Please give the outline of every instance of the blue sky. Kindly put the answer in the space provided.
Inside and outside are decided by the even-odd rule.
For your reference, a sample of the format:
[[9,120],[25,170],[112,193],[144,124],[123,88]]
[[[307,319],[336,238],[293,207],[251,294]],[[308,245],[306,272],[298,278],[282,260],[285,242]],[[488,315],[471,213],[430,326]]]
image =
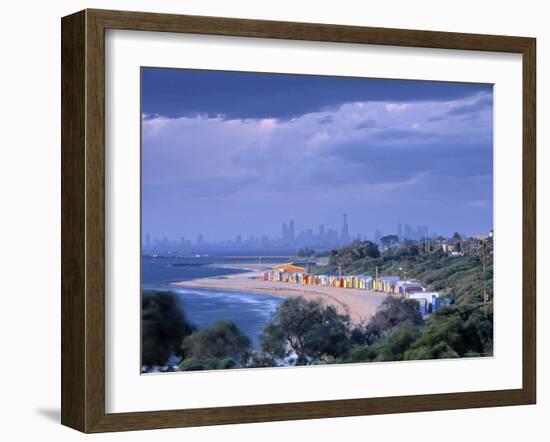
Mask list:
[[412,225],[428,225],[431,231],[446,235],[459,231],[468,235],[492,229],[493,134],[492,85],[438,82],[170,69],[142,68],[142,211],[143,231],[155,236],[195,238],[201,232],[207,240],[233,239],[237,235],[279,237],[283,220],[295,219],[297,231],[322,224],[339,230],[343,213],[347,213],[351,232],[373,237],[376,227],[386,234],[395,232],[398,221]]

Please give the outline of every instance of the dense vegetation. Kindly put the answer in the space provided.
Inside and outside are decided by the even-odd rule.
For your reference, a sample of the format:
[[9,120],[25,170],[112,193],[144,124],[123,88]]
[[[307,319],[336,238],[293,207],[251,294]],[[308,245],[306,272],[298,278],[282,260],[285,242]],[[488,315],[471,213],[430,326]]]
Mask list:
[[381,254],[377,245],[368,241],[354,243],[341,249],[330,252],[328,265],[317,269],[318,273],[339,272],[346,274],[393,274],[417,279],[430,290],[439,291],[448,301],[446,306],[424,319],[420,313],[416,301],[388,296],[374,316],[364,324],[352,324],[349,317],[338,313],[334,307],[299,297],[287,299],[282,303],[260,336],[261,350],[253,350],[249,339],[231,321],[221,321],[207,328],[196,330],[188,323],[175,294],[167,292],[144,292],[142,300],[143,341],[142,346],[142,363],[145,369],[166,365],[170,357],[175,355],[181,360],[176,370],[196,370],[319,364],[434,359],[493,355],[493,302],[483,302],[484,289],[492,301],[492,259],[486,259],[484,272],[482,257],[473,255],[450,257],[439,252],[426,253],[416,242],[394,245],[392,237],[386,241],[390,246]]
[[270,360],[285,360],[296,365],[308,365],[314,363],[328,363],[348,353],[350,345],[350,320],[348,316],[338,314],[334,307],[324,305],[319,302],[306,300],[299,297],[287,299],[278,309],[273,319],[265,328],[261,338],[262,348]]
[[452,303],[463,304],[470,304],[483,302],[483,292],[485,288],[491,300],[493,289],[493,268],[492,255],[487,257],[485,274],[481,256],[461,256],[451,257],[441,252],[422,253],[417,242],[411,241],[390,248],[382,254],[378,251],[377,245],[369,241],[353,243],[346,247],[329,252],[329,265],[315,268],[315,272],[320,274],[324,273],[361,274],[375,275],[378,270],[378,275],[397,275],[401,277],[418,279],[428,290],[438,291],[443,296],[448,296]]
[[[353,325],[347,315],[341,315],[331,306],[297,297],[285,300],[260,336],[262,351],[252,351],[250,340],[231,321],[221,321],[208,328],[191,332],[186,323],[180,322],[186,335],[177,347],[174,333],[148,333],[147,345],[143,346],[143,360],[146,367],[165,365],[172,354],[178,354],[182,359],[177,369],[184,371],[291,365],[305,365],[353,362],[372,362],[484,356],[492,354],[492,304],[480,305],[451,305],[434,313],[424,322],[414,301],[392,297],[386,298],[375,315],[365,324]],[[155,293],[147,296],[162,299],[148,304],[157,304],[173,297],[167,293]],[[161,309],[167,318],[173,315],[166,310]],[[151,355],[151,348],[163,350],[154,352],[155,360]]]
[[225,369],[242,366],[248,359],[251,346],[251,342],[249,338],[241,332],[233,322],[229,321],[220,321],[209,327],[195,332],[185,338],[181,345],[182,353],[185,357],[179,366],[179,370]]
[[143,366],[151,366],[164,365],[170,356],[174,355],[181,355],[180,347],[182,342],[185,337],[192,333],[193,329],[187,320],[176,295],[170,292],[160,292],[144,291],[142,294],[142,349],[141,354]]

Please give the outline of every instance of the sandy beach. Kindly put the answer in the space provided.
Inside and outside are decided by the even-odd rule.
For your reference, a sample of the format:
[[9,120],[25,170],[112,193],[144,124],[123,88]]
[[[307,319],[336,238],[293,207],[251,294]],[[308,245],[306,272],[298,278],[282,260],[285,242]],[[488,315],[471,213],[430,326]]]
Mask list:
[[173,283],[173,285],[184,287],[202,288],[248,292],[283,297],[296,297],[301,296],[309,300],[320,300],[325,303],[333,306],[341,313],[348,314],[355,324],[369,319],[375,312],[385,298],[385,294],[357,289],[347,289],[321,286],[303,285],[292,283],[265,281],[260,278],[261,271],[269,269],[273,265],[246,264],[244,265],[223,265],[223,267],[244,269],[248,272],[224,276],[201,278]]

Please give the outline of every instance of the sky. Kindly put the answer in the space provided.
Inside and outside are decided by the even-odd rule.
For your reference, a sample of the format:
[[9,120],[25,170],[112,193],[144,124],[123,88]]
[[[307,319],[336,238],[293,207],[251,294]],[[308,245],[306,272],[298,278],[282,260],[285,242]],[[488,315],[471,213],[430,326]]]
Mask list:
[[431,232],[449,236],[456,231],[469,235],[488,231],[492,228],[493,198],[493,89],[491,84],[480,84],[403,80],[155,68],[142,68],[142,231],[153,236],[184,237],[194,240],[199,233],[208,241],[234,239],[236,235],[280,237],[282,221],[295,220],[297,231],[320,226],[340,230],[344,212],[348,215],[349,230],[354,236],[359,233],[373,239],[376,227],[386,234],[396,233],[396,224],[427,225]]

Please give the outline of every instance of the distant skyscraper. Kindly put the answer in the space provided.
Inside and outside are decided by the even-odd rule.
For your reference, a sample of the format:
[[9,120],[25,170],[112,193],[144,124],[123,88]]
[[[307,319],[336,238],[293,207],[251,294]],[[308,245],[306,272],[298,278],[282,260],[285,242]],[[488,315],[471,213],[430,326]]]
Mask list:
[[428,237],[429,235],[429,231],[428,226],[424,225],[418,225],[417,228],[417,232],[416,236],[418,236],[414,239],[421,240]]
[[324,241],[325,237],[325,226],[322,224],[320,224],[319,227],[319,237],[320,241]]
[[336,230],[332,229],[328,229],[326,233],[326,238],[328,243],[329,242],[331,244],[336,244],[338,241],[338,233]]
[[347,214],[343,214],[343,223],[341,233],[341,241],[344,243],[349,242],[350,239],[348,222],[347,218]]
[[150,234],[148,233],[146,233],[145,244],[148,249],[149,249],[151,244],[150,243]]
[[403,230],[402,225],[400,220],[397,225],[397,237],[398,235],[399,239],[402,239],[403,234]]
[[425,226],[422,226],[423,236],[425,238],[429,238],[429,227],[427,225],[423,225]]
[[374,235],[374,242],[378,244],[379,243],[382,236],[382,232],[377,228]]
[[414,237],[412,229],[410,225],[406,224],[404,228],[404,238],[407,239],[414,239]]
[[294,220],[290,220],[289,223],[288,231],[289,241],[290,243],[294,243],[295,241],[295,224]]
[[288,231],[288,227],[286,223],[287,222],[283,222],[282,227],[282,239],[284,243],[288,243],[289,238]]

